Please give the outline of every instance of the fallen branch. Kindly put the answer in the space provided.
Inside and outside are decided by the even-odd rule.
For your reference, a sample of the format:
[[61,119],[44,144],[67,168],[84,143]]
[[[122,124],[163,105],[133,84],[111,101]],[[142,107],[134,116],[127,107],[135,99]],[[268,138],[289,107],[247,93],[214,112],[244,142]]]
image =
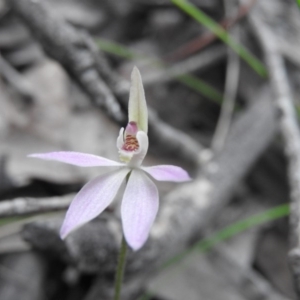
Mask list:
[[66,209],[69,205],[74,196],[75,195],[69,195],[61,197],[62,196],[55,197],[36,199],[38,198],[18,198],[13,200],[1,201],[0,204],[0,217],[7,217],[34,214],[53,211],[62,210]]
[[299,297],[300,295],[300,209],[300,131],[298,125],[297,118],[293,103],[291,91],[288,83],[288,79],[282,56],[278,47],[278,43],[270,30],[264,23],[260,17],[259,12],[254,11],[250,18],[251,23],[262,46],[265,53],[266,62],[269,70],[269,74],[273,92],[275,104],[280,111],[280,129],[284,142],[285,153],[288,161],[288,174],[290,186],[291,207],[290,224],[290,237],[291,243],[290,262],[294,277],[295,285]]

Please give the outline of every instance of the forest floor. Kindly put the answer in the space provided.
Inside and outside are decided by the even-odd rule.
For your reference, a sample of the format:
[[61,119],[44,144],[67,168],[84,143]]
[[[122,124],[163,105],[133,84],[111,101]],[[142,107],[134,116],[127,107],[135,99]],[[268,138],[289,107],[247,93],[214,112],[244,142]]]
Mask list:
[[158,182],[160,209],[149,240],[139,252],[129,250],[122,295],[122,300],[300,300],[300,128],[300,9],[294,0],[130,0],[0,0],[0,300],[107,300],[113,297],[114,274],[121,234],[119,205],[122,195],[100,216],[73,233],[63,242],[59,237],[59,230],[66,210],[74,196],[86,182],[103,172],[97,168],[80,168],[69,165],[26,158],[28,154],[64,150],[90,153],[118,160],[116,141],[121,126],[126,126],[130,76],[133,66],[137,66],[142,75],[149,112],[149,151],[144,165],[175,164],[188,170],[193,180],[184,184]]

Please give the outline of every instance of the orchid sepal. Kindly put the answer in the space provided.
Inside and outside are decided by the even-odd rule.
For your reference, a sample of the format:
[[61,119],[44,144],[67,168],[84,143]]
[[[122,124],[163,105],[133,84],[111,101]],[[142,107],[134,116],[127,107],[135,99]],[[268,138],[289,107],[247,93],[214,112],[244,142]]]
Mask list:
[[170,165],[160,165],[156,166],[146,167],[141,167],[145,172],[152,176],[155,180],[162,181],[183,182],[190,181],[192,180],[188,173],[183,169],[181,167]]
[[124,166],[124,163],[117,162],[109,159],[91,154],[77,152],[69,151],[55,151],[57,152],[40,153],[36,153],[28,155],[28,157],[33,158],[37,158],[47,160],[51,160],[65,163],[77,166],[84,167],[107,167]]
[[144,90],[141,76],[139,70],[134,66],[131,76],[131,84],[129,100],[128,111],[129,122],[135,122],[137,125],[139,131],[144,131],[147,135],[148,129],[148,112],[147,107]]
[[136,251],[142,247],[148,238],[152,226],[158,211],[159,201],[158,191],[156,186],[143,171],[136,169],[131,172],[124,194],[121,207],[121,211],[123,230],[126,240],[133,250]]
[[122,169],[101,175],[90,181],[85,185],[83,187],[75,197],[72,202],[67,212],[59,234],[63,240],[69,233],[80,227],[96,217],[105,210],[114,199],[122,183],[124,182],[125,178],[130,171],[127,167]]

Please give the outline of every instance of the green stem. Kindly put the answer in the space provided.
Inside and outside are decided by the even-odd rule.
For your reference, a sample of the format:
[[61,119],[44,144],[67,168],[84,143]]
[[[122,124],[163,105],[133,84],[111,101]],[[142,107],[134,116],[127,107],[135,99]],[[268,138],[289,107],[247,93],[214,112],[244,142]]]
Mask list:
[[127,245],[126,241],[123,234],[119,255],[118,258],[118,263],[116,271],[115,284],[115,293],[114,300],[120,300],[120,296],[123,278],[125,268]]

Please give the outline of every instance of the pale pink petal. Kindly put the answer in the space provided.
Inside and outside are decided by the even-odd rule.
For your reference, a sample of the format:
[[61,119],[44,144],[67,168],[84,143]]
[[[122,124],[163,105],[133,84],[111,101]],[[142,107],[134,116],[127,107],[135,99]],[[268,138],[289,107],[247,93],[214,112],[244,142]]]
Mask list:
[[122,169],[99,176],[94,179],[86,184],[75,197],[72,202],[67,212],[60,232],[61,238],[64,238],[72,231],[86,223],[98,216],[113,200],[126,176],[131,169],[123,168]]
[[107,159],[106,158],[90,154],[75,152],[61,151],[59,152],[55,152],[43,153],[31,154],[27,156],[29,157],[38,158],[46,160],[52,160],[66,163],[74,165],[83,167],[104,166],[123,166],[124,164]]
[[131,173],[123,198],[121,208],[121,212],[123,227],[125,238],[128,244],[133,250],[137,250],[141,248],[148,238],[151,227],[155,219],[158,210],[159,202],[158,190],[155,185],[143,171],[135,169]]
[[147,153],[149,144],[148,137],[146,133],[142,131],[138,131],[137,135],[136,136],[137,139],[139,144],[139,149],[135,152],[134,152],[130,161],[128,164],[128,166],[133,167],[139,167],[142,163]]
[[157,165],[159,166],[146,167],[142,167],[143,170],[149,174],[155,179],[159,181],[165,181],[182,182],[191,180],[191,179],[188,173],[183,169],[179,167],[171,165]]

